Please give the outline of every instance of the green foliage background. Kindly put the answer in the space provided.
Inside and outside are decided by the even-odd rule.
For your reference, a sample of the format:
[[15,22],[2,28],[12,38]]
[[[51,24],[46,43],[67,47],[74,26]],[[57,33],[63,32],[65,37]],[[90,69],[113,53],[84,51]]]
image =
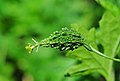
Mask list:
[[[68,68],[75,64],[77,64],[81,62],[65,57],[65,52],[61,52],[58,50],[53,49],[49,48],[40,48],[38,52],[34,52],[33,54],[28,54],[26,50],[25,49],[26,44],[29,42],[32,43],[31,38],[34,38],[39,41],[43,39],[48,36],[54,31],[61,29],[63,27],[70,27],[70,24],[78,24],[79,26],[88,30],[92,28],[95,28],[97,32],[98,41],[105,47],[106,47],[104,40],[101,40],[103,35],[105,35],[104,38],[110,37],[105,33],[108,32],[113,27],[119,27],[120,19],[120,0],[0,0],[0,81],[105,81],[104,77],[98,73],[92,73],[75,77],[64,77],[64,73],[67,69]],[[120,64],[114,63],[115,76],[116,80],[116,81],[120,81]],[[119,35],[120,30],[117,30],[117,33],[114,33],[114,36]],[[99,28],[106,31],[103,31],[99,33]],[[119,54],[120,50],[117,50],[117,54]],[[82,33],[88,33],[83,30]],[[120,57],[120,55],[117,55],[117,57]],[[102,48],[101,46],[100,51]],[[99,23],[100,20],[100,25]],[[111,40],[106,40],[109,41]],[[113,81],[115,80],[110,80]]]

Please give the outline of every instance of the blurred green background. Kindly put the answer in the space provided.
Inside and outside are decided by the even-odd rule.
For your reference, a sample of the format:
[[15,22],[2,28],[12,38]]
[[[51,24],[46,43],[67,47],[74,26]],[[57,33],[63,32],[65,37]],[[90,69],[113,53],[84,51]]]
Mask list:
[[96,81],[99,76],[93,75],[86,76],[82,77],[79,76],[75,77],[64,77],[64,73],[67,69],[69,67],[73,64],[77,63],[75,60],[65,57],[65,52],[60,52],[59,50],[48,48],[40,48],[38,52],[34,52],[33,54],[27,54],[29,53],[25,50],[25,46],[26,46],[28,42],[33,43],[31,39],[32,38],[37,39],[35,40],[39,41],[47,37],[53,32],[57,30],[59,30],[63,27],[70,27],[70,24],[78,24],[82,27],[86,27],[88,29],[92,27],[96,27],[96,29],[99,25],[98,22],[101,18],[102,15],[104,11],[104,8],[103,8],[93,0],[0,0],[0,81],[81,81]]

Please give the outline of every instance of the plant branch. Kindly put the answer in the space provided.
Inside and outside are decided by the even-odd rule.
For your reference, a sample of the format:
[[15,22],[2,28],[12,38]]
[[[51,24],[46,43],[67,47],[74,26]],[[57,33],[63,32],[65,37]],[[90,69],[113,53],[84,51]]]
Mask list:
[[95,53],[105,58],[118,62],[120,62],[120,59],[113,58],[106,55],[100,52],[94,48],[92,46],[85,43],[84,46],[87,50]]

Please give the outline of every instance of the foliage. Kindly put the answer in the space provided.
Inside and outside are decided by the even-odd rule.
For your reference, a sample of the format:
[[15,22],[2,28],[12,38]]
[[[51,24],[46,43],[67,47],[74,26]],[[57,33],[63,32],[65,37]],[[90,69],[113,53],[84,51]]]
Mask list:
[[[1,41],[0,50],[0,81],[80,81],[78,80],[87,81],[96,81],[102,77],[97,73],[93,73],[89,72],[82,76],[66,78],[63,75],[66,69],[74,64],[80,64],[81,61],[74,60],[64,57],[65,52],[61,52],[53,49],[47,48],[40,48],[38,52],[33,54],[28,55],[24,47],[25,47],[28,42],[32,43],[31,42],[31,38],[35,39],[40,40],[48,36],[52,32],[66,26],[68,27],[71,23],[76,23],[80,25],[80,28],[74,28],[80,32],[80,33],[84,34],[85,38],[87,38],[88,42],[97,48],[97,45],[99,48],[97,49],[101,50],[104,46],[104,53],[111,57],[113,57],[119,54],[119,49],[115,49],[117,50],[114,55],[110,53],[107,52],[109,51],[105,47],[106,47],[106,43],[107,41],[102,40],[101,36],[102,37],[108,38],[107,37],[102,35],[103,33],[105,36],[105,31],[111,32],[108,30],[112,27],[117,27],[118,29],[119,23],[119,8],[120,1],[118,0],[96,0],[96,2],[93,0],[33,0],[0,0],[0,43]],[[92,54],[95,58],[99,59],[103,65],[108,63],[110,66],[104,66],[105,70],[108,67],[110,71],[112,68],[113,70],[112,66],[113,62],[105,59],[94,54]],[[120,66],[118,64],[114,64],[115,65],[114,69],[117,73],[116,77],[115,75],[116,81],[119,81],[119,68]],[[97,70],[104,76],[108,79],[107,80],[111,78],[109,75],[112,72],[107,70],[108,74],[104,73],[104,71],[100,70],[101,71]],[[119,34],[119,29],[117,35],[115,31],[114,30],[113,40],[114,44]],[[91,54],[89,54],[84,50],[83,54],[79,55],[83,57],[87,57]],[[79,48],[74,51],[73,52],[78,55],[77,51],[78,49],[78,52],[82,53],[82,48]],[[98,23],[101,18],[102,14],[103,15],[102,19],[100,22],[100,29]],[[94,66],[94,62],[90,61],[92,65]],[[82,74],[83,74],[86,69],[85,67],[82,69],[85,69]],[[99,47],[99,45],[102,45],[103,47]],[[72,52],[68,52],[68,54],[66,55],[68,55]],[[114,46],[109,49],[111,50]],[[92,28],[94,27],[98,29],[96,29]],[[75,57],[71,56],[73,57],[71,58],[77,58]],[[104,15],[103,11],[105,11]],[[86,58],[86,62],[88,61]],[[109,40],[110,38],[106,39]]]
[[[89,32],[87,36],[88,37],[88,41],[91,41],[95,43],[96,44],[92,44],[100,50],[98,51],[100,51],[106,54],[111,57],[115,57],[117,55],[116,51],[117,53],[118,48],[120,45],[120,29],[119,25],[120,27],[119,21],[120,23],[120,16],[117,14],[120,13],[120,7],[119,7],[115,4],[112,3],[113,0],[109,1],[99,0],[100,3],[107,9],[104,14],[100,22],[100,28],[97,29],[95,33],[95,29],[93,29],[89,30]],[[100,73],[104,76],[107,81],[115,81],[115,77],[113,76],[115,76],[114,71],[112,66],[113,64],[113,62],[109,60],[103,58],[90,53],[80,48],[78,50],[71,52],[69,52],[67,56],[74,57],[75,59],[77,58],[78,60],[82,60],[82,63],[74,66],[69,69],[68,72],[72,74],[74,74],[78,73],[83,74],[87,72],[88,70],[91,74],[91,71],[95,70],[96,71]],[[116,81],[119,81],[119,79],[116,79]],[[108,4],[106,6],[106,3],[110,3]],[[84,31],[80,29],[81,30],[80,32]],[[119,66],[120,64],[118,64],[118,68]],[[112,9],[111,7],[112,5]],[[98,46],[95,46],[96,45]]]

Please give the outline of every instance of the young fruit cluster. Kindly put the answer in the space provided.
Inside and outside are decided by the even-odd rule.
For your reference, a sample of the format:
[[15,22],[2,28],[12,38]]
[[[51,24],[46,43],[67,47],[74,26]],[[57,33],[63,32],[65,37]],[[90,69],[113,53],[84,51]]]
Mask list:
[[47,38],[39,42],[36,42],[33,38],[33,41],[37,44],[33,45],[29,44],[30,45],[26,46],[26,48],[29,52],[30,54],[33,50],[33,49],[37,47],[38,49],[39,46],[44,47],[49,47],[58,49],[62,51],[73,50],[78,48],[78,47],[83,45],[84,43],[84,39],[81,34],[77,32],[74,30],[66,28],[62,28],[62,30],[58,31],[57,31],[52,34]]
[[62,51],[67,50],[72,50],[76,49],[80,46],[83,45],[84,40],[80,33],[79,33],[74,30],[66,28],[62,28],[62,30],[58,31],[57,31],[52,34],[47,38],[41,41],[40,43],[41,45],[40,46],[46,47],[50,47],[58,49]]

